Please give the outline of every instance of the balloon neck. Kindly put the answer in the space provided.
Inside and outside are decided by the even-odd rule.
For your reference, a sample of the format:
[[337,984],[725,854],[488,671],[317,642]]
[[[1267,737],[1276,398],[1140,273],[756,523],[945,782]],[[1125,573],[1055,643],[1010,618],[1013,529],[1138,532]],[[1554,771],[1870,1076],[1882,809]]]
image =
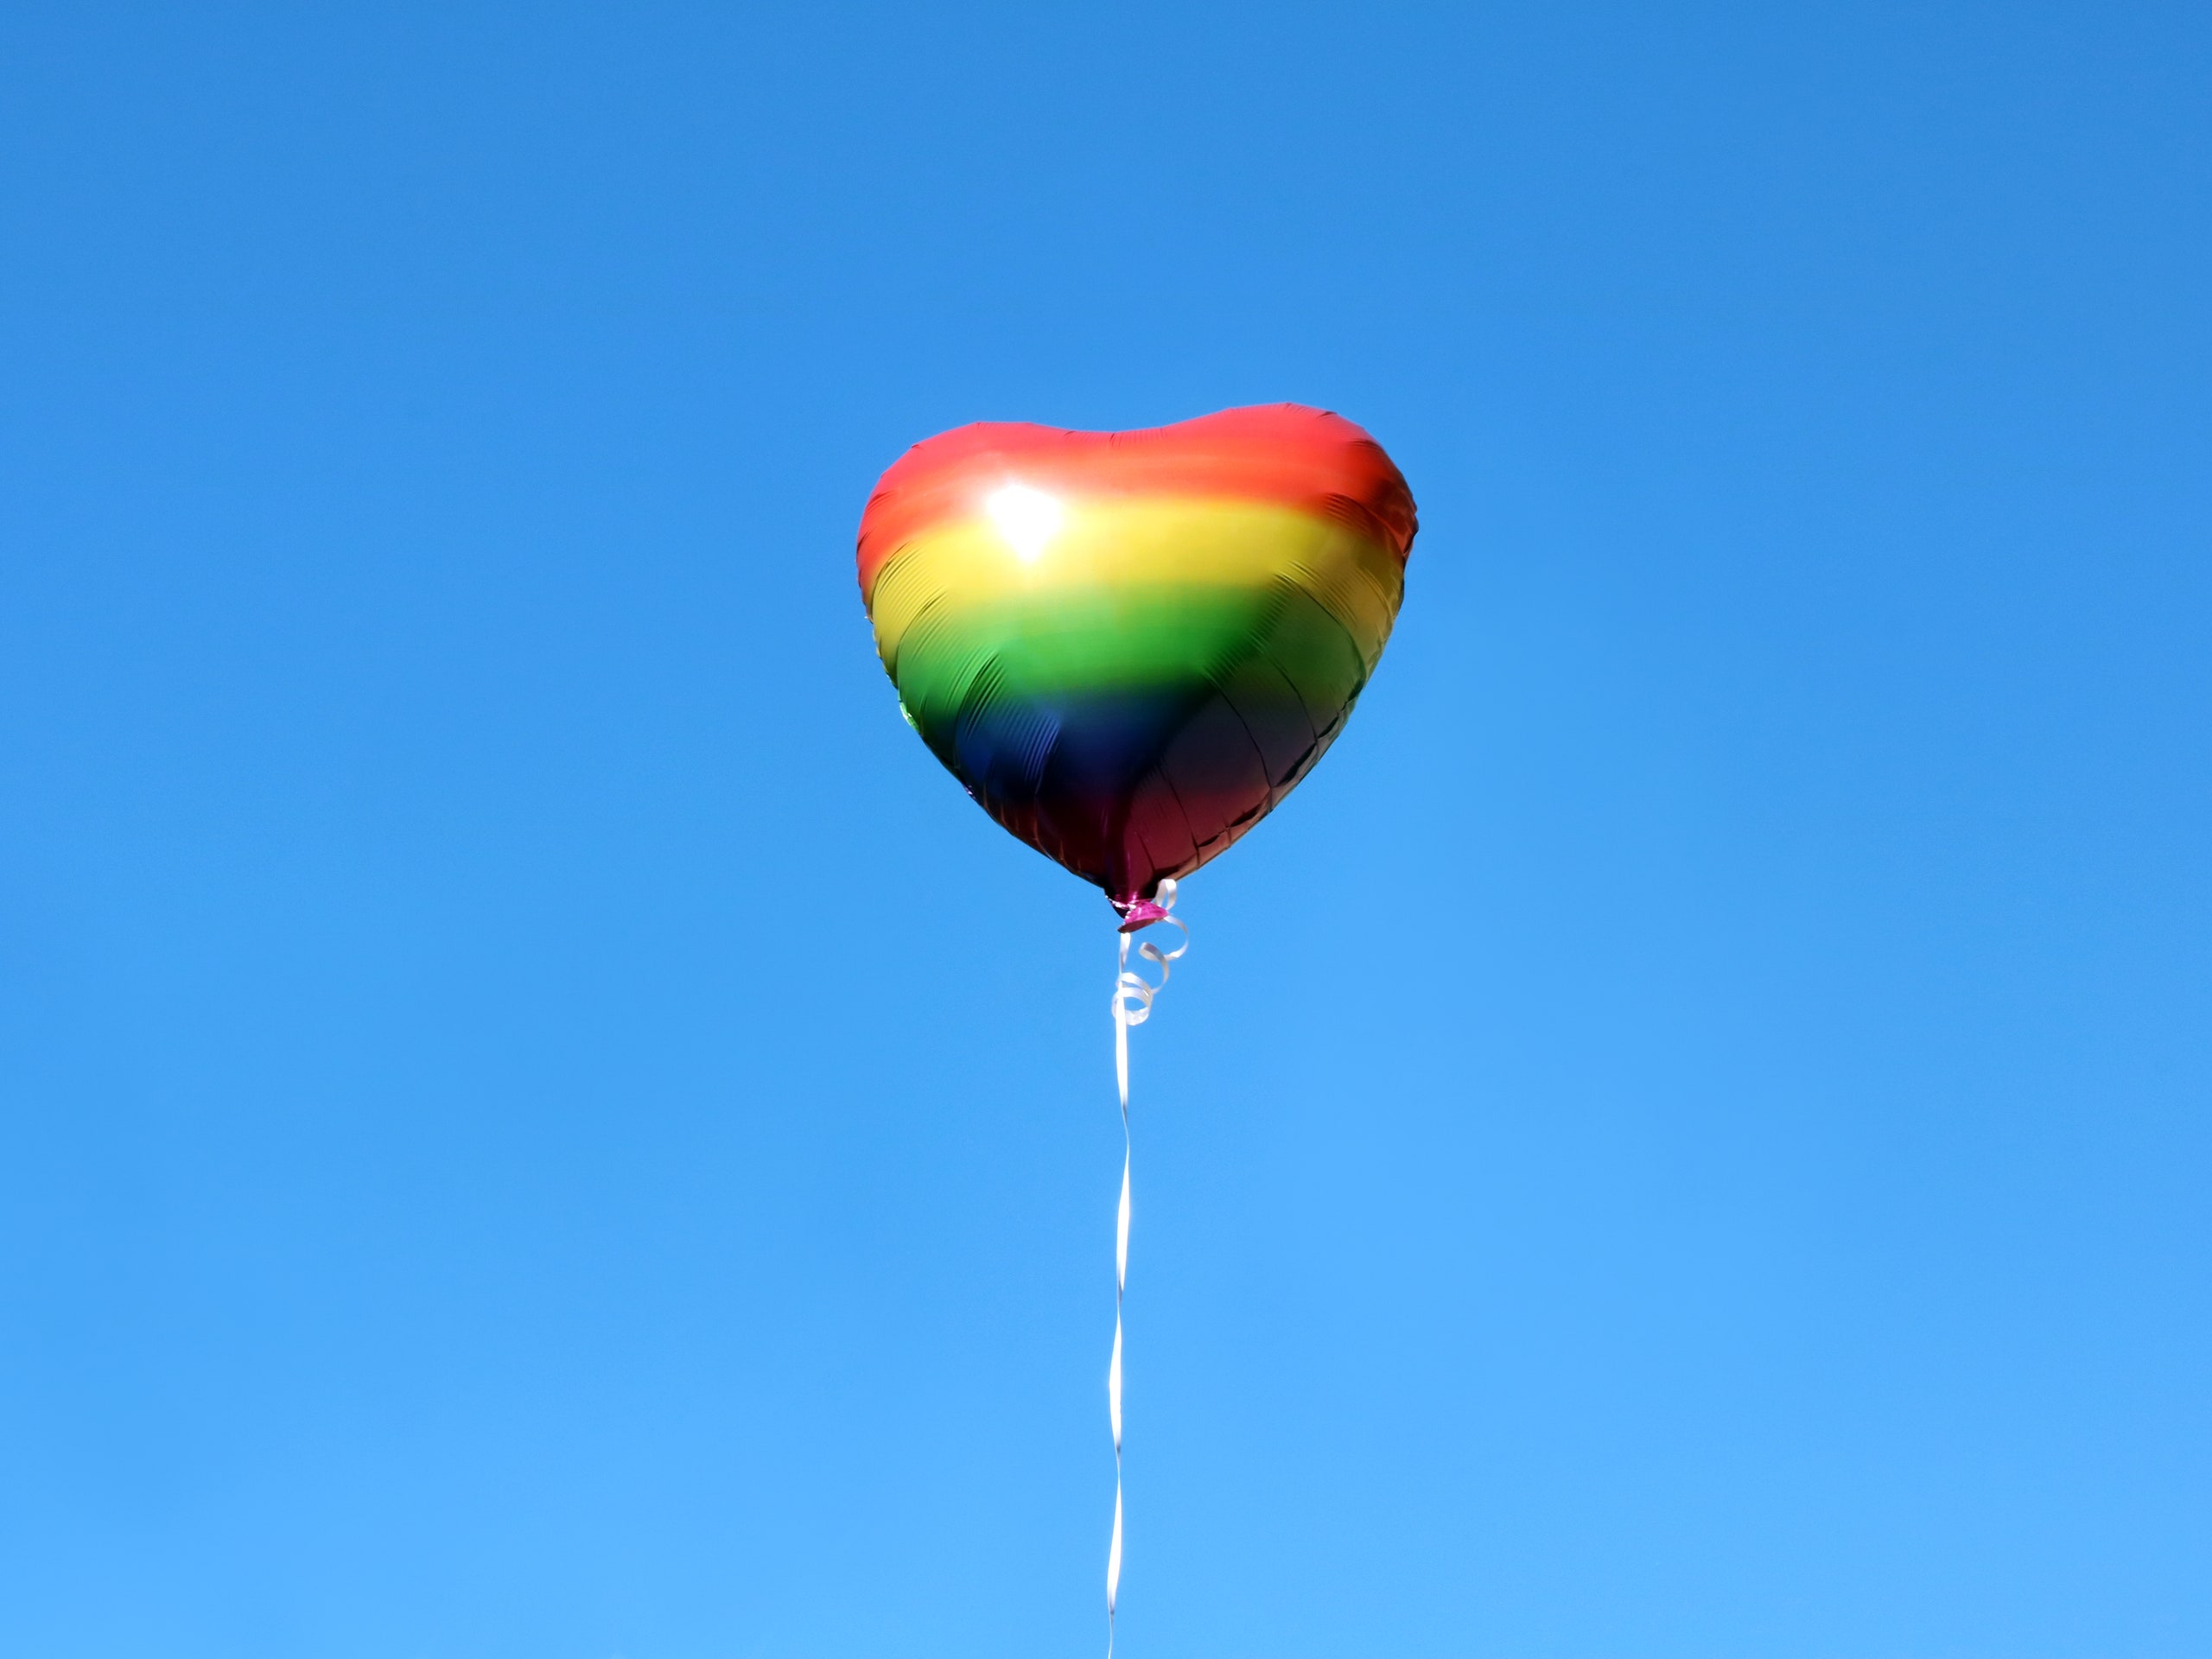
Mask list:
[[1154,898],[1116,897],[1110,900],[1122,918],[1117,931],[1124,934],[1131,933],[1169,918],[1176,899],[1176,883],[1172,877],[1160,881]]

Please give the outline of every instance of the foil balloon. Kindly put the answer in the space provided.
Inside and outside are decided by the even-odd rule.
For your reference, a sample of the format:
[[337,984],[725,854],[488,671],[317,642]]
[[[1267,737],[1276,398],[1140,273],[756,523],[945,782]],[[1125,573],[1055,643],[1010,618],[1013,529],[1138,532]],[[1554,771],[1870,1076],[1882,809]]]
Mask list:
[[[1129,1030],[1147,1021],[1189,934],[1175,909],[1177,880],[1229,847],[1293,790],[1338,736],[1378,661],[1398,612],[1417,517],[1406,482],[1380,447],[1359,428],[1332,414],[1288,404],[1234,410],[1152,430],[1097,434],[1002,423],[967,425],[914,446],[883,474],[864,512],[857,545],[860,586],[882,660],[909,722],[974,798],[1002,826],[1106,893],[1121,915],[1112,1010],[1124,1154],[1116,1229],[1116,1323],[1106,1387],[1115,1458],[1115,1504],[1105,1580],[1109,1659],[1122,1567],[1123,1304],[1130,1235]],[[1131,967],[1132,933],[1162,924],[1185,936],[1172,950],[1144,941]]]
[[1020,423],[969,424],[914,446],[883,474],[861,521],[859,582],[881,658],[911,725],[979,804],[1012,833],[1097,887],[1132,920],[1156,912],[1159,889],[1225,850],[1296,786],[1339,733],[1380,658],[1399,607],[1417,515],[1406,480],[1360,427],[1330,413],[1287,404],[1237,409],[1152,430],[1093,434]]

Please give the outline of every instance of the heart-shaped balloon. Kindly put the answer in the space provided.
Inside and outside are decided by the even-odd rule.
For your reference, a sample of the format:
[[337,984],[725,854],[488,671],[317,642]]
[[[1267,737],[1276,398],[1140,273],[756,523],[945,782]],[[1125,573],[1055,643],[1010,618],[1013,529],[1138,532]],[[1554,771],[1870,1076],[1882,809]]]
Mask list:
[[1082,433],[1022,423],[972,423],[917,444],[884,474],[863,515],[857,547],[860,585],[882,659],[910,724],[1001,825],[1105,892],[1126,916],[1166,878],[1185,875],[1226,849],[1294,787],[1337,735],[1379,659],[1402,601],[1404,565],[1417,528],[1414,504],[1400,471],[1363,429],[1332,414],[1289,404],[1232,410],[1165,428],[1124,433]]

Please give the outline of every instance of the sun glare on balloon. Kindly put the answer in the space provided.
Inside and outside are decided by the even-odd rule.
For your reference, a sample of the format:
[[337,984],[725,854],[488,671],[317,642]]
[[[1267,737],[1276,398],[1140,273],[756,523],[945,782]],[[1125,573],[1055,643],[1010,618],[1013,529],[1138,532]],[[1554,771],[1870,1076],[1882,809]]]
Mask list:
[[1024,563],[1034,563],[1062,526],[1065,514],[1062,505],[1056,498],[1020,484],[1006,486],[987,499],[987,510],[1003,538]]

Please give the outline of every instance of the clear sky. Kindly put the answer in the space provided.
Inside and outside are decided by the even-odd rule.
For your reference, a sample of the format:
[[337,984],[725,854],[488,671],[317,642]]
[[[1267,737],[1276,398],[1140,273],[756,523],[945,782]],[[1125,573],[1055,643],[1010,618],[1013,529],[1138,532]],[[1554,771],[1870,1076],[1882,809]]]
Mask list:
[[982,817],[901,723],[857,601],[851,537],[872,480],[912,441],[980,417],[1114,429],[1294,399],[1365,423],[1404,467],[1424,517],[1398,633],[1344,740],[1281,811],[1184,891],[1197,944],[1136,1047],[1137,1211],[1129,1298],[1128,1659],[2135,1657],[2212,1653],[2212,16],[2202,6],[1855,4],[1789,7],[28,7],[0,16],[0,1646],[45,1659],[741,1659],[1096,1655],[1112,1471],[1103,1410],[1116,1174],[1106,904]]

